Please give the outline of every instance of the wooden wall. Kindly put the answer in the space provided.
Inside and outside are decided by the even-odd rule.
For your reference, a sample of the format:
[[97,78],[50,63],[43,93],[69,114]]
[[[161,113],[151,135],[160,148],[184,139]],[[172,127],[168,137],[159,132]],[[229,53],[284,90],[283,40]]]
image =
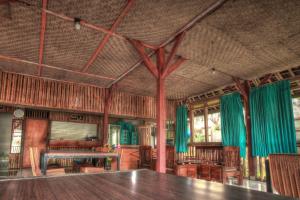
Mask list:
[[[82,85],[73,83],[62,82],[29,76],[12,73],[0,72],[0,103],[4,104],[25,106],[32,107],[37,107],[51,109],[66,110],[79,112],[96,113],[104,113],[104,107],[105,89],[98,87],[86,85]],[[156,100],[154,97],[142,96],[138,96],[118,91],[114,91],[112,97],[112,103],[110,109],[110,114],[113,115],[154,119],[156,118]],[[167,119],[175,120],[175,102],[171,101],[167,101]]]

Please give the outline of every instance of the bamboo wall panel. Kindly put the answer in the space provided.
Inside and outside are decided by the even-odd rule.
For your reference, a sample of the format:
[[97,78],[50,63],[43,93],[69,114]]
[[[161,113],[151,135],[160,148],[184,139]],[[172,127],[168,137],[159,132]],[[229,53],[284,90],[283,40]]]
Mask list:
[[[73,83],[63,82],[22,75],[13,73],[0,72],[0,103],[14,105],[19,105],[31,107],[36,107],[52,109],[76,111],[92,113],[104,113],[105,88],[103,88],[87,85],[82,85]],[[112,101],[109,114],[115,115],[133,117],[156,119],[156,100],[154,97],[144,96],[138,96],[118,91],[114,91],[112,97]],[[175,120],[175,102],[171,101],[167,101],[167,119]]]

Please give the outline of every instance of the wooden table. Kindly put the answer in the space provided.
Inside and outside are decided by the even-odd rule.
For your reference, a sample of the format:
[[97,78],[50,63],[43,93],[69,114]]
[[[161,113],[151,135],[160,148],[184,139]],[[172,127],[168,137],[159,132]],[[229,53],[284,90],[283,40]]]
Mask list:
[[11,200],[15,199],[20,200],[52,200],[56,199],[79,200],[99,200],[104,199],[141,200],[160,199],[158,200],[181,199],[192,200],[190,199],[204,200],[287,200],[292,198],[284,197],[267,193],[211,182],[183,177],[178,177],[173,175],[157,173],[149,170],[139,170],[130,172],[120,172],[99,174],[67,176],[61,177],[48,177],[23,180],[14,180],[0,181],[0,199]]
[[120,168],[120,157],[118,153],[110,153],[92,152],[82,152],[74,151],[76,152],[70,151],[52,151],[50,152],[42,153],[41,158],[41,169],[42,173],[46,175],[48,159],[55,158],[64,158],[62,159],[71,158],[76,159],[76,158],[80,159],[81,158],[98,158],[115,157],[117,160],[117,169],[119,172]]

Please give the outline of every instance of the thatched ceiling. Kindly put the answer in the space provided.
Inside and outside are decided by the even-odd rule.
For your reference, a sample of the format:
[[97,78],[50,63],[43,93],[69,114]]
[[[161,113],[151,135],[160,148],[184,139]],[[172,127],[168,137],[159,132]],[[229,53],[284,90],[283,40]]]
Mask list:
[[[140,58],[130,43],[125,38],[137,39],[151,45],[158,45],[165,41],[174,33],[217,0],[134,0],[133,5],[115,30],[118,36],[112,35],[86,72],[80,73],[91,57],[106,34],[86,26],[81,26],[81,30],[75,30],[73,21],[64,19],[54,14],[72,19],[77,16],[89,24],[102,27],[108,30],[127,5],[127,1],[119,0],[99,1],[101,0],[47,0],[47,10],[56,14],[46,13],[47,18],[44,41],[43,57],[42,61],[44,65],[41,76],[49,78],[96,85],[102,87],[107,87],[128,70],[135,68],[118,82],[118,89],[141,95],[148,95],[155,96],[156,84],[155,80],[142,63],[138,65]],[[206,92],[232,83],[231,75],[244,79],[252,79],[260,77],[267,73],[280,71],[294,67],[300,66],[300,0],[227,0],[225,4],[190,29],[186,34],[177,54],[189,59],[185,63],[166,79],[166,89],[168,98],[180,98]],[[3,1],[0,5],[0,67],[2,70],[33,75],[38,75],[42,13],[42,0]],[[1,58],[1,55],[22,60],[18,62]],[[212,68],[216,68],[216,73],[212,74]],[[171,50],[171,43],[166,49]]]

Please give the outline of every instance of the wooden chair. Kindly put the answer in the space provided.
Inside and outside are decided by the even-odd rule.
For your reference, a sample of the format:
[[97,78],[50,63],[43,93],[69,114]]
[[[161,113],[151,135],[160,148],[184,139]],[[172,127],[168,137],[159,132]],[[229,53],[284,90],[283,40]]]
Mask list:
[[152,147],[150,146],[140,146],[139,149],[139,168],[146,168],[151,169],[153,168],[152,151]]
[[[29,148],[30,154],[30,161],[32,169],[32,172],[33,176],[41,176],[42,174],[40,168],[40,153],[37,147],[31,147]],[[48,169],[47,172],[47,176],[54,176],[61,175],[65,175],[65,171],[64,168],[55,168],[53,169]]]
[[296,198],[300,198],[300,155],[292,154],[271,154],[270,156],[269,154],[270,171],[272,188],[276,190],[280,195],[288,196]]
[[197,168],[197,172],[199,177],[197,178],[203,179],[209,181],[211,180],[211,178],[210,165],[208,164],[203,163],[205,164],[199,164]]
[[241,185],[243,184],[243,173],[242,169],[241,164],[240,152],[239,147],[227,146],[228,147],[224,147],[223,154],[224,163],[223,166],[223,183],[226,183],[228,179],[228,177],[236,177],[238,180],[238,184]]
[[174,146],[167,146],[166,149],[166,172],[170,174],[173,174],[174,173],[175,163],[175,150]]

